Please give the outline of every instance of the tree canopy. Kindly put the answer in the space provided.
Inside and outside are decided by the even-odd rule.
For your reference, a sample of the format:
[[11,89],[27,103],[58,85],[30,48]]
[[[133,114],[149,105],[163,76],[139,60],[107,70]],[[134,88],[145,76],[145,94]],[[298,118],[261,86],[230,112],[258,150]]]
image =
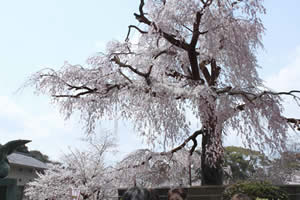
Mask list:
[[253,150],[235,146],[227,146],[229,147],[225,147],[224,156],[224,166],[229,166],[231,170],[231,172],[230,177],[227,177],[230,183],[235,182],[243,180],[253,179],[254,174],[259,170],[263,170],[264,167],[269,166],[271,162],[265,154]]
[[[299,120],[281,115],[283,110],[281,95],[289,95],[298,100],[298,90],[283,92],[277,92],[267,89],[258,75],[256,53],[257,49],[263,46],[261,38],[264,31],[264,27],[260,18],[265,12],[262,0],[150,0],[140,0],[138,12],[134,14],[138,25],[130,25],[124,41],[108,41],[106,51],[90,57],[86,66],[74,65],[67,62],[60,70],[44,69],[34,74],[29,80],[29,85],[35,86],[36,91],[50,95],[54,103],[58,104],[67,119],[76,111],[80,112],[88,133],[93,132],[100,119],[117,117],[134,123],[136,130],[152,144],[161,144],[166,148],[173,148],[172,152],[184,147],[188,142],[192,141],[191,154],[196,149],[198,136],[202,135],[202,148],[201,163],[203,184],[222,184],[223,143],[222,138],[234,131],[239,134],[244,143],[249,147],[261,150],[268,149],[279,151],[284,149],[289,123],[293,124],[298,128]],[[191,115],[201,123],[201,130],[190,130]],[[133,31],[139,33],[137,38],[131,36]]]

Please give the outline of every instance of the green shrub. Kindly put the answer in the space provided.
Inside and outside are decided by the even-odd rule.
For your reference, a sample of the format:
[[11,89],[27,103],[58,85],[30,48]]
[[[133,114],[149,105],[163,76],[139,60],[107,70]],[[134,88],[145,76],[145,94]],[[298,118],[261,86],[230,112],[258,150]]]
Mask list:
[[256,200],[254,199],[259,198],[271,200],[287,200],[289,199],[287,193],[279,188],[279,187],[269,184],[271,183],[265,182],[241,182],[232,185],[226,188],[223,194],[223,199],[226,200],[231,200],[231,199],[234,194],[241,193],[248,195],[251,199]]

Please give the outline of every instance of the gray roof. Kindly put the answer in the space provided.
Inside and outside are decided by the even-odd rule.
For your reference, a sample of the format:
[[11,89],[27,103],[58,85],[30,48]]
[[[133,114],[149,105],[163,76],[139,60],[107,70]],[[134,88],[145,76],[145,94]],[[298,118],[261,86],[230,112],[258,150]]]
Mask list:
[[19,165],[30,167],[44,169],[48,168],[47,167],[47,165],[45,163],[38,160],[32,157],[19,153],[13,153],[8,156],[9,163]]

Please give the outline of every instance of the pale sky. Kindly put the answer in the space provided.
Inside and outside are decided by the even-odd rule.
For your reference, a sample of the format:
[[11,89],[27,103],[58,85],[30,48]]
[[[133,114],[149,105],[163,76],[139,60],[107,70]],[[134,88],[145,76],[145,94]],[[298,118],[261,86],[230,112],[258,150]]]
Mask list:
[[[73,64],[84,64],[86,59],[91,55],[104,49],[106,42],[112,39],[125,39],[128,25],[136,24],[133,13],[138,11],[139,0],[112,0],[108,1],[100,0],[25,0],[12,0],[8,1],[0,0],[0,90],[0,144],[15,139],[31,139],[32,141],[28,146],[30,150],[36,149],[48,155],[53,159],[58,159],[62,152],[67,152],[69,147],[82,147],[83,143],[79,138],[84,137],[84,131],[76,119],[65,121],[59,113],[59,109],[51,104],[47,96],[37,96],[33,94],[33,89],[29,88],[17,93],[16,92],[31,74],[43,68],[48,67],[59,69],[66,60]],[[279,90],[300,89],[300,11],[300,0],[266,0],[267,15],[262,18],[266,28],[266,32],[263,41],[266,50],[258,52],[258,61],[262,68],[259,71],[262,78],[266,81],[268,86]],[[120,149],[121,156],[141,146],[140,141],[134,133],[130,125],[120,124],[118,130]],[[286,102],[288,117],[300,117],[294,105]],[[103,123],[103,130],[111,129],[115,126],[111,123]],[[225,142],[232,145],[238,143],[238,139]]]

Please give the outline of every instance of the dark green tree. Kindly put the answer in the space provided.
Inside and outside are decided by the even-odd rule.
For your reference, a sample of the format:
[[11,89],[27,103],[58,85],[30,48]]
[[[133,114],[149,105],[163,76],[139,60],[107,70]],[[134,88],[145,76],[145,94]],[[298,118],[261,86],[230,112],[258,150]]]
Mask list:
[[25,145],[18,146],[15,151],[15,152],[19,152],[29,154],[29,152],[28,147],[24,144]]
[[37,150],[31,150],[30,152],[29,150],[29,155],[34,158],[43,162],[47,163],[51,162],[49,158],[49,156],[48,156],[45,154],[44,154]]
[[257,170],[261,170],[264,166],[269,166],[271,161],[263,154],[258,151],[256,151],[240,147],[232,146],[227,146],[229,147],[225,147],[224,160],[224,166],[230,166],[231,170],[231,175],[230,175],[225,173],[225,178],[231,182],[235,182],[241,180],[246,180],[253,176],[256,172]]

